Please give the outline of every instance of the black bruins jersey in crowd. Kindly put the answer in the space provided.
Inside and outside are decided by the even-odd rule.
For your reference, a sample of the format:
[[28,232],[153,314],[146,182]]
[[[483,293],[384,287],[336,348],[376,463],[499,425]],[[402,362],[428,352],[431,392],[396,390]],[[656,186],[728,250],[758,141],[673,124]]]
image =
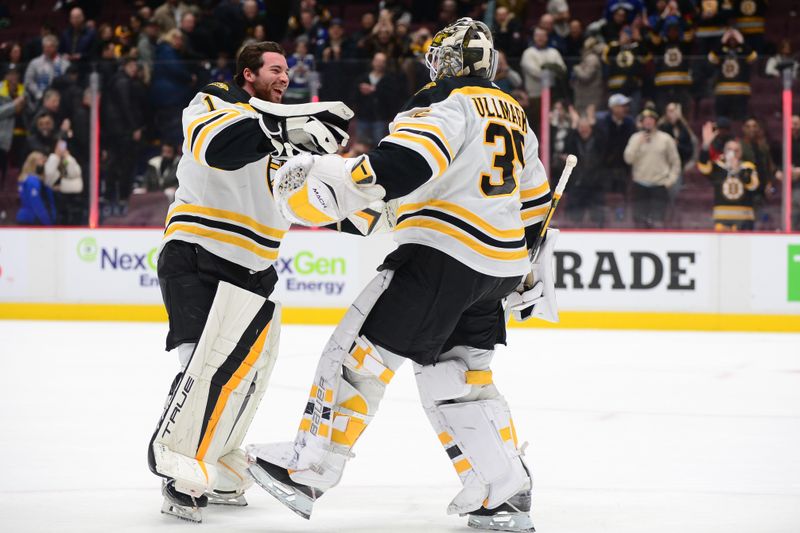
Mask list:
[[216,255],[254,271],[266,270],[277,258],[280,242],[290,225],[283,217],[273,199],[271,191],[271,177],[280,164],[267,156],[272,147],[259,112],[249,104],[251,96],[238,86],[216,82],[203,88],[183,111],[182,121],[185,137],[182,156],[177,171],[179,186],[167,216],[163,245],[174,239],[197,244]]
[[736,7],[736,26],[739,31],[746,36],[753,35],[764,34],[765,30],[765,16],[767,9],[767,0],[739,0]]
[[715,95],[722,96],[751,95],[750,78],[750,66],[757,58],[757,53],[746,44],[741,44],[733,47],[723,45],[710,52],[708,57],[709,62],[717,66],[717,77],[715,87]]
[[608,75],[607,86],[610,93],[619,92],[628,94],[642,86],[642,76],[644,72],[644,65],[650,61],[651,56],[640,43],[634,42],[622,45],[617,41],[613,41],[605,47],[601,58],[608,66]]
[[655,56],[655,72],[654,83],[656,87],[690,86],[692,82],[689,59],[693,45],[692,41],[683,39],[676,41],[671,41],[656,35],[652,39],[652,45]]
[[720,160],[711,162],[708,150],[701,150],[697,165],[700,172],[709,177],[714,187],[714,203],[713,218],[715,222],[724,223],[731,223],[754,220],[754,214],[753,205],[755,192],[759,185],[759,178],[755,167],[752,162],[745,161],[741,163],[740,168],[737,172],[731,173]]
[[734,6],[734,0],[700,0],[698,3],[698,14],[696,20],[696,38],[703,39],[714,37],[721,37],[727,25],[728,21],[731,17],[735,16]]

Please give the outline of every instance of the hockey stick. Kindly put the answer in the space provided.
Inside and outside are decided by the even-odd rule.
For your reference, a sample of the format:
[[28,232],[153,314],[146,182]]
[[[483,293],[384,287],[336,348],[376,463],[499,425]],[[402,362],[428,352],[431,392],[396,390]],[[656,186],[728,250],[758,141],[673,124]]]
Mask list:
[[[555,189],[552,200],[545,219],[542,224],[541,230],[537,236],[535,241],[529,252],[529,257],[532,263],[536,261],[540,247],[543,241],[552,218],[565,189],[571,174],[578,161],[575,155],[569,154],[566,159],[565,166],[560,177]],[[533,284],[532,272],[526,276],[524,283],[526,288],[531,288]]]

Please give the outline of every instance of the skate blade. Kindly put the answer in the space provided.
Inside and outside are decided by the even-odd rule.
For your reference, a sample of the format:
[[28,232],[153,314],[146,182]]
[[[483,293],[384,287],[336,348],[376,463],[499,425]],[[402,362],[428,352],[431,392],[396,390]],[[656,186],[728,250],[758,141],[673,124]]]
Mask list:
[[175,504],[165,499],[161,509],[161,513],[194,523],[202,523],[202,514],[199,508],[195,507],[187,507]]
[[252,464],[247,469],[248,474],[254,479],[256,483],[283,504],[300,516],[308,520],[313,509],[314,500],[291,487],[279,482],[273,478],[262,468],[257,464]]
[[468,520],[468,526],[475,529],[495,531],[524,532],[535,532],[532,520],[527,513],[504,513],[491,516],[469,515]]
[[209,492],[204,495],[208,498],[208,505],[232,506],[243,507],[248,505],[246,500],[244,494],[234,495],[233,494],[229,495],[221,494],[214,492]]

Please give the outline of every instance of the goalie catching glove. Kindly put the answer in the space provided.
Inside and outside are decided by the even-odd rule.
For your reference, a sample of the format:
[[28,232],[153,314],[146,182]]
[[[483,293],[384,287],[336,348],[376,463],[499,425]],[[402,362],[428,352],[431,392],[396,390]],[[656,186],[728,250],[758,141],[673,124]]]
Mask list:
[[326,102],[291,105],[277,104],[251,97],[250,104],[262,113],[260,123],[262,128],[272,145],[271,156],[280,160],[285,160],[304,152],[310,152],[316,154],[335,154],[340,145],[346,146],[349,137],[347,130],[349,121],[353,116],[352,109],[340,102]]
[[290,222],[308,226],[320,226],[340,221],[352,214],[363,210],[384,197],[385,191],[376,181],[374,173],[370,171],[368,156],[346,159],[336,155],[326,155],[320,156],[303,154],[287,161],[276,173],[273,185],[273,195],[284,217]]
[[559,230],[550,228],[547,232],[538,254],[531,266],[531,274],[519,287],[506,298],[506,311],[511,313],[517,322],[521,322],[533,317],[553,323],[559,322],[558,310],[555,294],[553,263],[554,246],[559,234]]

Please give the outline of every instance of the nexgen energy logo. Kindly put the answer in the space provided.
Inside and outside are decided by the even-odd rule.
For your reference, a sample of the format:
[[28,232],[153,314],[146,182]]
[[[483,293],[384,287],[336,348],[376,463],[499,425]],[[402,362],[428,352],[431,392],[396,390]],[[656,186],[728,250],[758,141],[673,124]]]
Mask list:
[[286,290],[292,292],[315,292],[327,295],[340,295],[344,289],[346,283],[344,279],[332,281],[331,277],[344,277],[347,273],[347,266],[346,259],[342,257],[325,257],[315,256],[311,251],[305,250],[289,257],[280,257],[275,265],[278,275],[285,283]]
[[98,264],[100,271],[111,272],[118,271],[137,275],[139,285],[143,287],[158,286],[158,278],[155,274],[157,262],[157,246],[145,252],[124,250],[117,247],[107,247],[99,245],[95,237],[86,237],[79,241],[77,247],[77,255],[83,262]]

